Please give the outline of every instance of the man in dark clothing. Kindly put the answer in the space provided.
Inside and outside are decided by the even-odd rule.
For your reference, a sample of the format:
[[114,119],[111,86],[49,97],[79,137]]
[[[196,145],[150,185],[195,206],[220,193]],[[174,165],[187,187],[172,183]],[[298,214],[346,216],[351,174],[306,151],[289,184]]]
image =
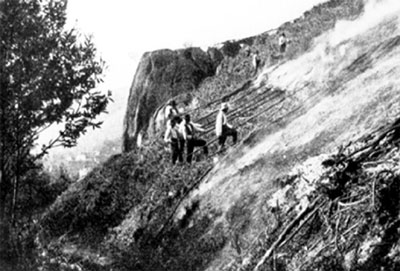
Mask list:
[[172,164],[175,164],[177,159],[179,162],[183,162],[183,158],[182,153],[183,148],[181,146],[181,139],[179,130],[177,124],[177,118],[172,118],[167,129],[165,134],[164,141],[170,144],[172,156]]
[[185,144],[185,139],[180,127],[182,127],[181,126],[183,122],[182,118],[178,116],[174,117],[176,125],[176,126],[178,133],[178,137],[180,152],[183,157]]
[[181,124],[180,130],[182,135],[186,142],[187,148],[187,162],[190,164],[192,160],[194,148],[197,147],[203,147],[204,154],[208,156],[208,152],[207,143],[205,140],[201,139],[195,137],[195,132],[197,131],[204,132],[205,130],[201,128],[201,125],[192,122],[189,114],[186,114],[184,120]]
[[285,33],[282,33],[280,36],[278,41],[280,49],[280,53],[285,53],[287,45],[287,39]]
[[254,75],[256,75],[258,71],[261,61],[261,60],[259,56],[258,51],[257,51],[253,54],[252,63],[254,71]]

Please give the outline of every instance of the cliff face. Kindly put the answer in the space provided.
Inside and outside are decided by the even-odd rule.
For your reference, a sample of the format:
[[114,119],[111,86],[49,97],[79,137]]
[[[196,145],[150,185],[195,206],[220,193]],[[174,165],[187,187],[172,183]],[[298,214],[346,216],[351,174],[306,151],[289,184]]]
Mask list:
[[214,74],[217,64],[218,59],[213,54],[209,54],[203,51],[199,48],[188,48],[180,50],[162,50],[146,53],[143,56],[139,64],[130,90],[124,122],[123,147],[123,151],[127,152],[134,149],[139,133],[147,129],[151,118],[158,107],[169,99],[179,94],[189,93],[195,89],[203,79]]

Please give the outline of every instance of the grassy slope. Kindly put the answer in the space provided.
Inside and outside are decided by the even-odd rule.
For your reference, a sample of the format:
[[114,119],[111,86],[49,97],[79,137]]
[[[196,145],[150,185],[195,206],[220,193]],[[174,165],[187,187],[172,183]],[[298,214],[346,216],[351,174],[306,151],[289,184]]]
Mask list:
[[[252,39],[252,50],[258,49],[264,57],[267,68],[277,63],[268,74],[271,83],[288,90],[285,101],[271,114],[262,115],[252,120],[251,124],[242,127],[242,135],[248,133],[255,124],[266,123],[267,127],[249,137],[238,151],[216,169],[184,209],[180,210],[178,223],[162,227],[181,198],[211,164],[207,161],[190,168],[169,170],[167,154],[162,146],[150,144],[139,153],[133,153],[113,158],[63,195],[46,215],[43,226],[55,237],[68,232],[72,242],[92,244],[96,247],[101,242],[117,270],[129,270],[133,268],[141,270],[201,270],[208,266],[217,270],[236,259],[238,249],[242,246],[232,243],[253,239],[263,225],[273,220],[272,213],[261,214],[262,204],[276,188],[271,181],[284,174],[294,165],[310,156],[316,155],[351,138],[340,133],[347,127],[344,122],[324,128],[322,121],[336,124],[336,118],[321,118],[321,114],[330,115],[324,109],[329,104],[337,105],[339,100],[347,98],[348,93],[336,90],[334,80],[321,92],[318,80],[302,80],[308,75],[298,74],[294,81],[289,68],[306,65],[310,60],[317,62],[310,53],[293,62],[285,62],[300,55],[312,47],[311,38],[334,26],[336,18],[353,18],[360,10],[360,1],[331,1],[316,8],[294,23],[281,26],[291,35],[293,42],[289,48],[287,59],[276,58],[273,53],[276,36],[264,34]],[[204,104],[235,89],[249,78],[249,56],[243,51],[239,51],[235,58],[225,59],[225,65],[218,76],[204,83],[200,90],[199,95]],[[266,76],[261,75],[245,90],[263,93],[270,90],[265,82]],[[357,120],[353,110],[346,119],[354,119],[353,124],[367,123],[367,118]],[[324,101],[328,104],[317,103],[333,91],[339,95],[333,99]],[[371,96],[378,92],[388,105],[391,99],[382,91],[371,90]],[[206,89],[212,90],[217,84],[221,84],[220,91],[211,95]],[[351,71],[337,77],[351,84],[351,78],[346,78]],[[238,107],[244,106],[242,101],[235,102],[236,96],[230,99]],[[353,101],[363,100],[353,93]],[[212,112],[216,105],[203,109]],[[302,127],[305,123],[315,123],[309,127]],[[316,124],[320,125],[319,130],[312,130]],[[354,76],[363,73],[355,70]],[[285,82],[297,82],[286,86]],[[99,259],[90,259],[99,264]],[[361,50],[371,48],[366,45]],[[82,261],[79,256],[74,261]],[[258,143],[267,134],[266,139]],[[300,141],[304,144],[292,144]]]
[[[281,129],[266,134],[262,132],[264,138],[251,147],[243,146],[211,173],[204,183],[192,197],[200,203],[200,209],[211,209],[220,215],[215,217],[217,227],[225,227],[238,240],[226,246],[222,254],[210,265],[209,270],[221,270],[223,266],[228,270],[239,270],[239,266],[252,270],[254,262],[244,266],[240,264],[242,260],[258,261],[263,249],[251,251],[257,254],[250,256],[242,252],[249,249],[251,241],[257,240],[260,233],[264,236],[266,248],[273,241],[262,234],[266,231],[277,229],[273,223],[276,210],[270,206],[265,204],[278,188],[275,181],[286,177],[295,166],[301,165],[311,157],[333,151],[339,146],[370,132],[383,124],[393,122],[399,115],[399,69],[395,59],[399,58],[400,53],[399,42],[398,17],[388,11],[384,20],[371,21],[368,14],[355,22],[345,24],[319,38],[309,52],[294,60],[267,69],[268,83],[285,90],[288,98],[303,104],[303,108],[287,118],[288,123],[284,124]],[[297,270],[296,261],[290,260],[295,254],[289,250],[284,250],[289,256],[283,261],[289,270]],[[280,221],[288,224],[292,214]],[[292,197],[292,207],[301,199]],[[260,75],[259,80],[265,80],[266,76]],[[342,262],[343,258],[338,257],[336,262]],[[326,265],[323,270],[330,269]],[[322,163],[322,158],[316,161]],[[318,168],[318,163],[312,166]]]

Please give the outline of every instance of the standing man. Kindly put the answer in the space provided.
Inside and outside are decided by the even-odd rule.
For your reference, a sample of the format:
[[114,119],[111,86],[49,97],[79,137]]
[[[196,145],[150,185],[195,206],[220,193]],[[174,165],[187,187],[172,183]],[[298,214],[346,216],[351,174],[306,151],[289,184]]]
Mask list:
[[278,41],[280,49],[280,53],[284,54],[283,53],[285,52],[287,44],[287,40],[286,36],[284,32],[282,32],[280,36]]
[[258,51],[257,51],[253,54],[252,61],[254,71],[254,75],[256,75],[258,71],[259,66],[261,61],[258,54]]
[[165,108],[165,118],[167,126],[168,127],[170,123],[171,120],[175,117],[179,116],[179,110],[178,112],[176,101],[172,99],[169,102]]
[[176,162],[176,160],[179,160],[179,162],[183,162],[182,150],[180,137],[179,130],[177,124],[178,117],[176,117],[171,119],[168,126],[164,137],[164,141],[170,144],[172,157],[172,164],[174,165]]
[[189,114],[185,115],[184,121],[181,124],[180,129],[187,146],[187,162],[190,164],[192,160],[193,155],[194,147],[203,147],[204,154],[207,156],[208,154],[207,142],[205,140],[195,137],[195,132],[205,132],[205,131],[201,126],[200,124],[194,123],[191,120],[191,118]]
[[228,136],[232,136],[233,144],[236,144],[237,140],[237,130],[232,127],[227,121],[227,118],[226,113],[228,112],[229,108],[228,109],[228,104],[222,102],[221,107],[221,108],[218,113],[216,121],[216,134],[218,138],[219,142],[219,148],[221,151],[224,147],[224,146],[226,139]]

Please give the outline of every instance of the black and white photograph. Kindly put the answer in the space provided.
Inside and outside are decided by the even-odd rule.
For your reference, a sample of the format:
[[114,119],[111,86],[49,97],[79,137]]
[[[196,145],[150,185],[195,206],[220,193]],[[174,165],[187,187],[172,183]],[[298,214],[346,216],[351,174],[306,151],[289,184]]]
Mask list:
[[0,271],[400,271],[400,0],[395,0],[107,0],[0,0]]

